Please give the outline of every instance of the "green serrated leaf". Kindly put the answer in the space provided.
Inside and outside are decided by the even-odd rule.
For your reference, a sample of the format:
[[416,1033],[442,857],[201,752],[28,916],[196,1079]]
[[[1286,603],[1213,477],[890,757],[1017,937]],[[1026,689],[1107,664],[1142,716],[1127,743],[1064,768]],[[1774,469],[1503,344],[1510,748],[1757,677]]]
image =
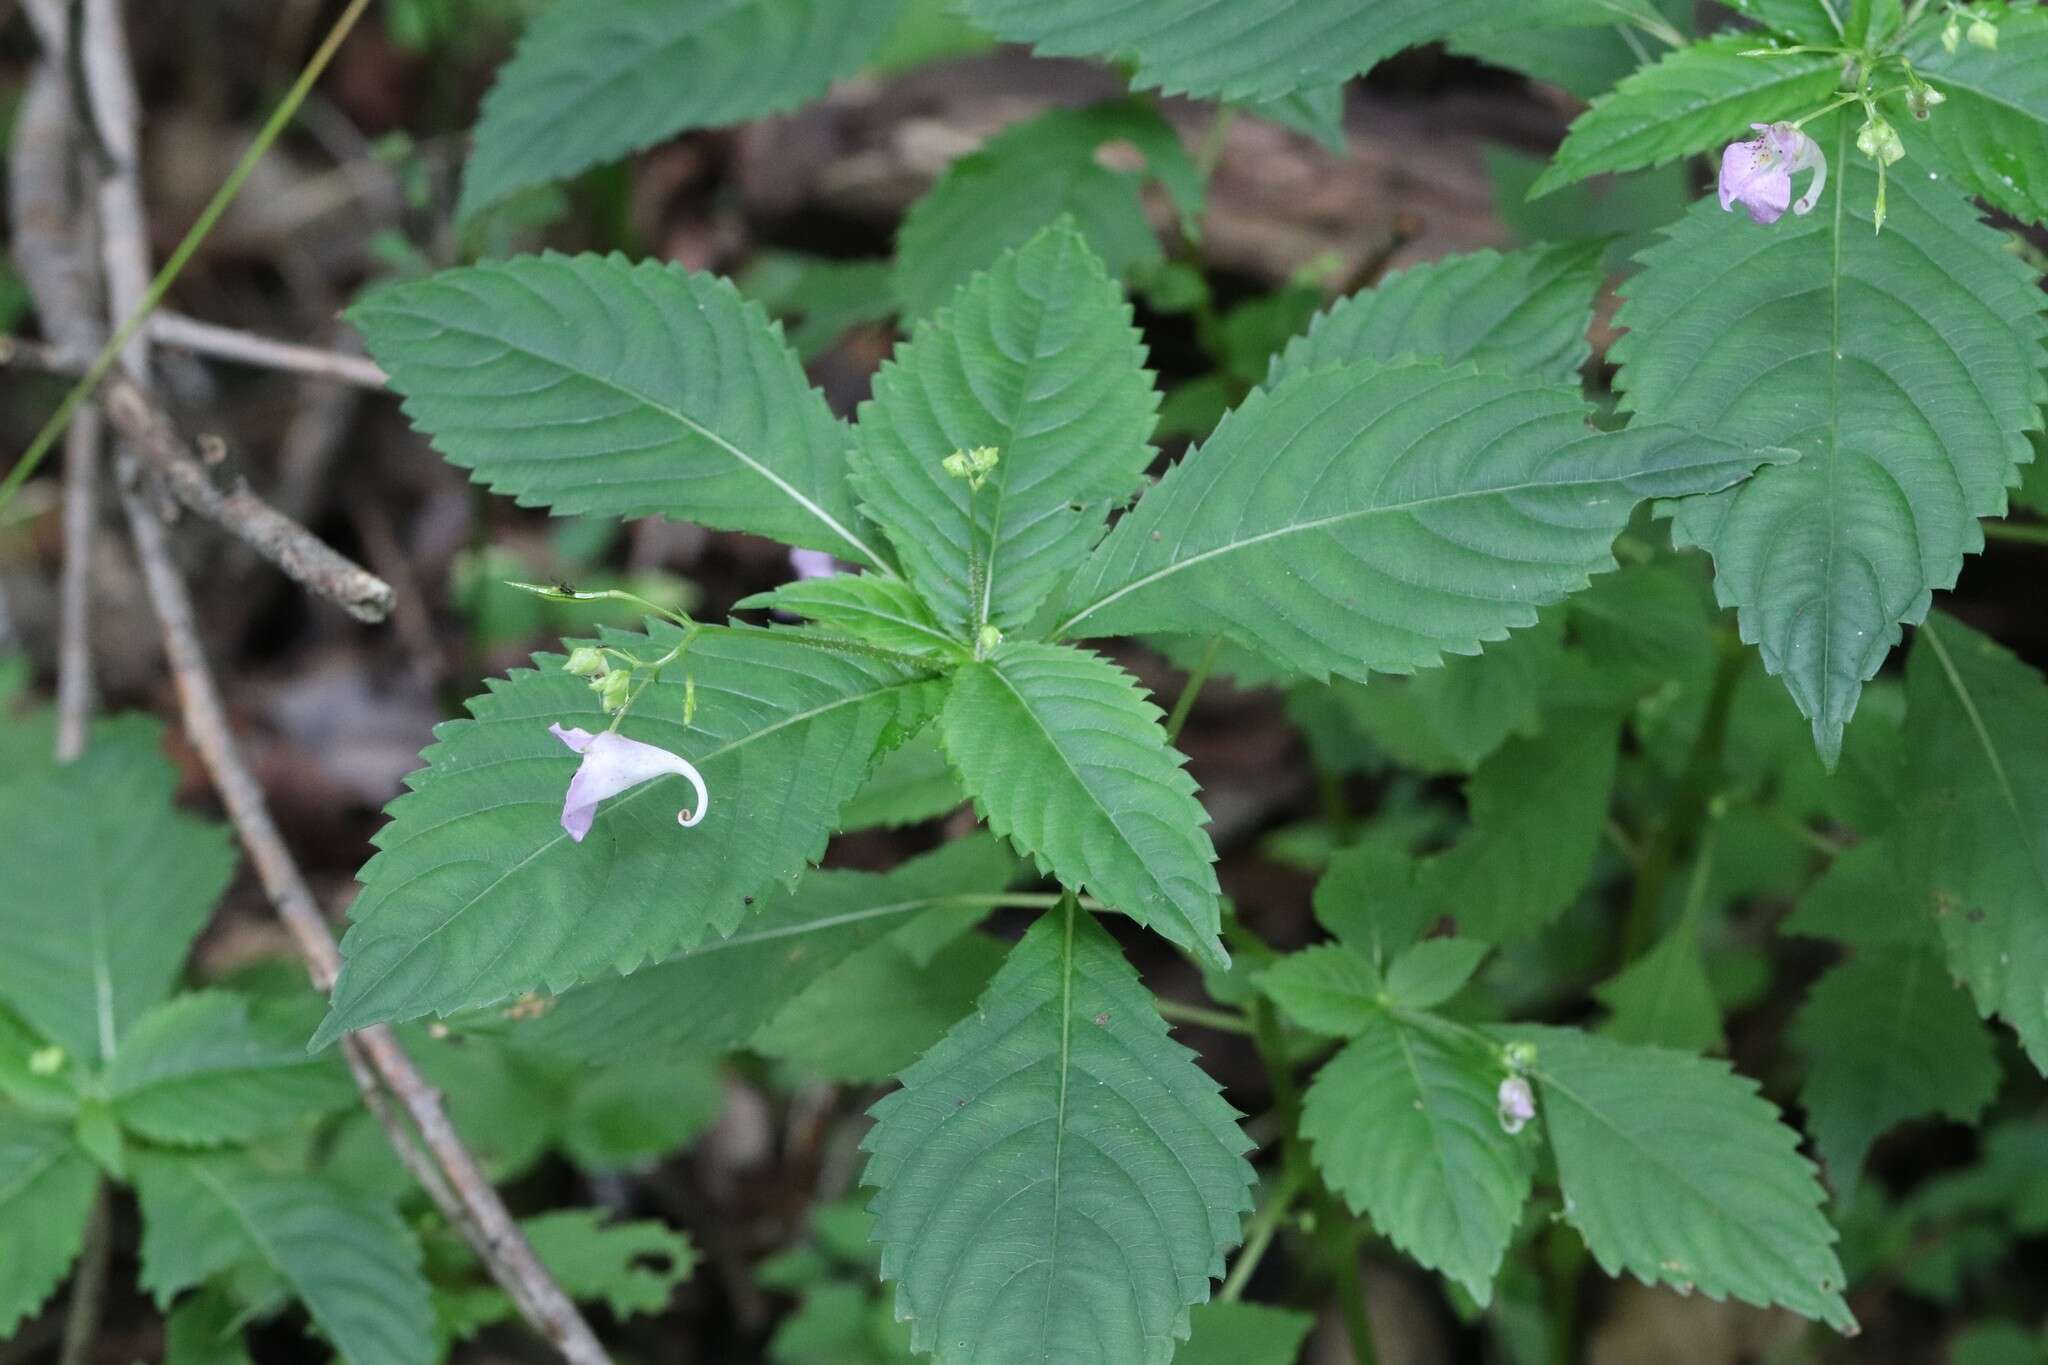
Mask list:
[[682,1149],[717,1122],[727,1103],[726,1081],[714,1055],[670,1052],[654,1056],[641,1044],[640,1059],[600,1070],[578,1079],[562,1115],[559,1147],[577,1166],[589,1172],[625,1171]]
[[1641,428],[1610,435],[1587,430],[1588,407],[1577,390],[1427,362],[1386,366],[1363,362],[1299,376],[1250,397],[1127,513],[1074,578],[1059,631],[1083,636],[1160,631],[1228,635],[1307,677],[1413,671],[1503,637],[1613,565],[1611,543],[1641,499],[1725,487],[1744,478],[1761,454],[1670,429]]
[[1511,741],[1477,770],[1465,789],[1473,827],[1457,845],[1423,865],[1419,882],[1441,912],[1453,916],[1464,934],[1493,943],[1510,943],[1533,936],[1572,904],[1590,876],[1610,801],[1618,752],[1618,719],[1611,714],[1566,711],[1553,714],[1545,731],[1535,738]]
[[252,1015],[249,1000],[227,992],[210,991],[179,996],[139,1020],[108,1069],[106,1078],[115,1114],[123,1126],[158,1143],[207,1146],[246,1141],[287,1130],[306,1119],[347,1107],[356,1099],[356,1088],[336,1057],[309,1057],[295,1022]]
[[1780,1305],[1848,1333],[1856,1323],[1841,1295],[1845,1279],[1832,1245],[1837,1236],[1818,1209],[1824,1197],[1813,1167],[1798,1151],[1799,1139],[1749,1081],[1723,1063],[1654,1048],[1634,1047],[1567,1029],[1520,1027],[1505,1033],[1538,1049],[1531,1069],[1565,1200],[1563,1218],[1580,1231],[1599,1265],[1611,1276],[1627,1271],[1646,1283],[1671,1285],[1763,1306]]
[[1902,862],[1900,842],[1888,837],[1865,840],[1843,851],[1806,890],[1792,913],[1781,926],[1783,932],[1868,946],[1883,945],[1939,946],[1941,940],[1936,921],[1937,910],[1922,888],[1913,887]]
[[1984,1016],[1996,1014],[2012,1026],[2035,1066],[2048,1073],[2048,682],[1998,644],[1946,616],[1935,616],[1920,626],[1907,667],[1909,781],[1920,797],[1901,827],[1911,885],[1927,892],[1953,969],[1964,979]]
[[[1066,215],[1113,278],[1122,278],[1132,267],[1161,260],[1164,253],[1144,211],[1141,190],[1147,175],[1166,184],[1180,211],[1185,236],[1196,237],[1204,188],[1170,124],[1148,103],[1127,100],[1076,110],[1055,110],[1004,130],[975,152],[956,160],[906,215],[898,234],[894,294],[905,319],[925,317],[947,302],[971,277]],[[1104,144],[1128,144],[1142,158],[1145,170],[1104,165]]]
[[1904,1120],[1940,1114],[1961,1123],[1975,1122],[1996,1095],[2001,1075],[1990,1034],[1976,1016],[1967,995],[1951,981],[1939,951],[1917,947],[1865,949],[1815,982],[1790,1028],[1790,1039],[1809,1064],[1799,1099],[1817,1151],[1839,1194],[1855,1187],[1867,1152],[1878,1137]]
[[823,0],[559,0],[532,24],[484,102],[474,152],[465,172],[458,218],[465,219],[517,190],[548,184],[655,144],[688,129],[726,125],[795,108],[859,69],[888,36],[902,0],[866,0],[858,6]]
[[520,1226],[540,1259],[568,1295],[580,1301],[602,1301],[619,1318],[660,1313],[667,1307],[676,1287],[688,1279],[699,1258],[686,1236],[653,1220],[606,1222],[601,1211],[574,1208],[525,1219]]
[[406,403],[406,412],[444,455],[493,488],[560,514],[662,515],[820,549],[868,567],[885,566],[875,534],[859,517],[844,473],[849,431],[832,414],[761,307],[744,299],[729,281],[658,263],[551,253],[452,271],[371,292],[348,313]]
[[43,1036],[89,1064],[105,1063],[136,1020],[168,993],[190,946],[226,886],[236,860],[225,830],[181,814],[172,805],[178,774],[160,750],[161,725],[142,716],[125,716],[96,724],[84,756],[60,767],[38,743],[0,771],[0,887],[0,999]]
[[319,1179],[267,1174],[237,1158],[139,1155],[135,1162],[136,1189],[144,1213],[140,1284],[163,1307],[178,1293],[246,1260],[258,1260],[281,1276],[343,1358],[353,1365],[424,1365],[434,1359],[433,1318],[416,1242],[394,1212]]
[[[1727,6],[1736,12],[1784,35],[1806,43],[1823,44],[1841,44],[1846,36],[1837,0],[1726,0]],[[1751,35],[1751,45],[1763,45],[1759,40],[1763,35]]]
[[1496,1116],[1498,1086],[1508,1075],[1495,1049],[1469,1033],[1452,1030],[1425,1017],[1380,1014],[1367,1030],[1320,1070],[1305,1096],[1301,1127],[1330,1186],[1416,1260],[1455,1279],[1482,1306],[1491,1300],[1492,1283],[1529,1192],[1533,1169],[1534,1135],[1509,1135]]
[[1159,724],[1160,714],[1129,675],[1098,655],[1068,647],[1021,642],[1003,645],[986,660],[958,671],[939,721],[947,753],[992,830],[1010,839],[1073,891],[1087,891],[1199,957],[1220,966],[1229,962],[1220,942],[1220,903],[1206,814],[1195,798],[1196,786]]
[[1892,175],[1884,232],[1870,230],[1875,174],[1851,156],[1847,121],[1814,127],[1836,170],[1816,212],[1763,229],[1704,200],[1645,256],[1616,322],[1630,331],[1613,349],[1628,407],[1645,419],[1687,425],[1738,444],[1797,447],[1802,459],[1765,470],[1738,489],[1689,499],[1674,506],[1673,538],[1713,553],[1719,599],[1738,608],[1741,628],[1807,715],[1823,758],[1832,764],[1861,689],[1899,637],[1901,623],[1920,620],[1934,590],[1952,586],[1967,554],[1983,545],[1976,517],[2002,514],[2048,391],[2039,369],[2048,323],[2029,273],[1949,187],[1910,175]]
[[1317,315],[1306,334],[1297,337],[1273,360],[1266,386],[1273,387],[1296,374],[1361,360],[1434,359],[1449,364],[1470,360],[1483,369],[1572,384],[1589,356],[1594,297],[1603,280],[1604,241],[1580,241],[1503,253],[1484,251],[1449,257],[1395,274],[1375,287],[1355,293]]
[[1717,1048],[1723,1043],[1721,1007],[1710,981],[1691,921],[1685,921],[1613,977],[1594,988],[1594,996],[1611,1012],[1600,1031],[1618,1042],[1649,1045],[1700,1053]]
[[1341,155],[1347,151],[1348,139],[1344,124],[1344,88],[1341,83],[1327,86],[1300,90],[1267,99],[1249,101],[1244,108],[1255,116],[1278,123],[1312,139],[1328,151]]
[[[1340,678],[1331,683],[1334,699],[1351,721],[1401,766],[1429,773],[1469,773],[1513,736],[1531,737],[1542,728],[1541,703],[1564,658],[1561,609],[1545,611],[1530,629],[1516,631],[1477,655],[1447,655],[1441,667],[1425,669],[1408,678],[1379,676],[1362,685]],[[1597,577],[1585,597],[1608,580]]]
[[[1131,497],[1155,453],[1149,442],[1157,401],[1129,304],[1070,222],[1046,229],[964,286],[934,318],[921,324],[874,377],[874,397],[860,408],[853,476],[866,512],[886,529],[907,574],[941,619],[972,640],[986,624],[1010,631],[1025,623],[1100,537],[1111,509]],[[948,455],[980,448],[996,450],[998,463],[978,490],[941,467]]]
[[1257,976],[1258,986],[1292,1023],[1311,1031],[1338,1037],[1351,1037],[1372,1026],[1385,1009],[1381,999],[1387,988],[1373,962],[1361,952],[1338,944],[1315,945],[1287,955]]
[[595,1063],[675,1050],[721,1051],[738,1047],[806,986],[866,945],[876,942],[918,915],[950,903],[965,925],[986,915],[986,902],[1015,876],[1016,860],[992,838],[983,836],[954,841],[883,874],[838,870],[811,871],[792,889],[774,889],[740,931],[623,978],[597,981],[569,991],[543,1010],[508,1024],[503,1035],[523,1048]]
[[1417,883],[1418,863],[1400,839],[1375,831],[1353,846],[1335,851],[1314,891],[1313,908],[1317,921],[1341,941],[1369,955],[1381,968],[1407,947],[1442,913]]
[[1174,1043],[1135,973],[1094,917],[1070,908],[1043,916],[1018,944],[974,1012],[903,1076],[903,1088],[875,1105],[864,1183],[874,1187],[884,1275],[898,1284],[897,1316],[911,1323],[913,1345],[944,1365],[991,1365],[1023,1354],[1166,1365],[1239,1233],[1253,1175],[1233,1112],[1187,1050]]
[[17,1326],[36,1311],[65,1278],[79,1250],[99,1184],[99,1171],[75,1145],[63,1126],[0,1110],[0,1268],[0,1340],[11,1339]]
[[1187,1343],[1172,1357],[1176,1365],[1294,1365],[1316,1319],[1309,1313],[1261,1304],[1214,1301],[1196,1306],[1192,1311],[1192,1329]]
[[1928,25],[1922,38],[1907,47],[1916,72],[1947,98],[1926,121],[1898,120],[1912,158],[1909,162],[2024,221],[2048,223],[2048,10],[2029,8],[2004,14],[1998,22],[1999,46],[1989,50],[1967,42],[1950,55],[1938,41],[1939,26]]
[[1452,998],[1468,983],[1493,945],[1475,939],[1433,938],[1414,945],[1395,958],[1386,972],[1386,992],[1394,1005],[1413,1010],[1428,1010]]
[[[803,632],[704,628],[684,660],[642,691],[622,732],[684,755],[701,770],[711,798],[700,824],[678,829],[678,777],[653,780],[606,802],[586,839],[572,842],[559,823],[562,796],[579,760],[547,728],[553,723],[605,729],[597,697],[553,655],[536,655],[537,672],[516,672],[470,703],[473,719],[446,723],[377,840],[380,852],[363,868],[332,1011],[315,1040],[323,1045],[351,1027],[471,1007],[636,967],[737,928],[752,899],[819,858],[841,808],[864,780],[886,739],[923,721],[930,698],[913,664],[826,647]],[[649,636],[607,632],[604,642],[642,658],[657,656],[681,638],[676,628],[657,624]],[[682,725],[684,681],[679,669],[695,678],[695,724]]]
[[1363,6],[1354,0],[1244,0],[1225,6],[1198,0],[1140,0],[1107,8],[1097,0],[964,0],[963,10],[982,27],[1006,41],[1031,44],[1041,56],[1094,56],[1135,63],[1134,84],[1168,93],[1245,100],[1340,84],[1406,47],[1434,41],[1452,30],[1490,17],[1498,0],[1376,0]]
[[1658,165],[1680,156],[1709,151],[1750,134],[1750,125],[1805,115],[1825,104],[1836,89],[1841,61],[1822,53],[1758,58],[1739,55],[1762,45],[1756,34],[1731,33],[1673,50],[1655,64],[1626,79],[1577,119],[1550,167],[1531,188],[1531,197],[1543,195],[1590,175]]
[[[1003,960],[1006,945],[983,934],[971,934],[944,947],[922,964],[897,942],[885,941],[863,949],[814,981],[749,1040],[752,1050],[795,1064],[828,1080],[877,1083],[910,1065],[968,1011]],[[849,1019],[859,1019],[859,1028],[847,1028]]]
[[933,732],[924,731],[878,761],[870,778],[843,810],[839,828],[847,833],[876,827],[897,828],[930,820],[955,810],[967,799]]
[[734,610],[778,611],[810,621],[820,629],[858,639],[890,651],[955,659],[966,655],[968,646],[938,622],[915,587],[901,579],[865,573],[832,575],[794,581],[735,602]]
[[164,1365],[250,1365],[251,1359],[242,1333],[243,1313],[229,1293],[208,1287],[181,1300],[164,1319]]

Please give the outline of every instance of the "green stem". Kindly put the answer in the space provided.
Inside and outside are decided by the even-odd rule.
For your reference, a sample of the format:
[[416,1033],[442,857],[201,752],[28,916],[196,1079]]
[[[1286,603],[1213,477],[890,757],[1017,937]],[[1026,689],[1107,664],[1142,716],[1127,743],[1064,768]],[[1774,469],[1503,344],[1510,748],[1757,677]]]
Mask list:
[[1252,1027],[1242,1014],[1236,1011],[1217,1009],[1179,1002],[1164,998],[1156,998],[1155,1003],[1161,1016],[1170,1021],[1248,1036],[1253,1032]]
[[2048,546],[2048,525],[2029,523],[2015,523],[1997,520],[1989,520],[1981,523],[1987,539],[2000,540],[2021,544]]
[[1233,1302],[1238,1301],[1305,1183],[1298,1171],[1288,1169],[1283,1171],[1278,1185],[1254,1216],[1248,1228],[1245,1242],[1219,1292],[1220,1301]]
[[286,128],[352,28],[367,8],[370,0],[352,0],[275,111],[151,283],[135,311],[122,323],[35,438],[0,486],[0,510],[6,507],[69,425],[79,406],[91,395],[115,365],[123,348],[136,336],[239,193],[255,167]]
[[1318,1220],[1318,1237],[1330,1262],[1329,1268],[1336,1282],[1339,1304],[1351,1345],[1354,1365],[1377,1365],[1377,1358],[1358,1260],[1358,1251],[1364,1232],[1358,1221],[1345,1215],[1333,1199],[1326,1199],[1327,1208]]
[[1169,744],[1176,742],[1213,667],[1224,639],[1220,634],[1211,638],[1204,653],[1184,685],[1166,722],[1166,736]]
[[1642,845],[1642,858],[1621,943],[1621,965],[1634,960],[1653,940],[1667,888],[1685,838],[1699,823],[1720,780],[1722,755],[1734,694],[1748,660],[1742,646],[1730,636],[1718,636],[1719,659],[1702,723],[1667,807]]
[[1199,178],[1206,184],[1213,176],[1227,141],[1228,132],[1234,123],[1238,112],[1234,105],[1222,102],[1217,108],[1197,150],[1195,164]]
[[97,1181],[65,1317],[58,1365],[84,1365],[91,1357],[99,1336],[111,1255],[111,1223],[110,1190],[105,1180]]

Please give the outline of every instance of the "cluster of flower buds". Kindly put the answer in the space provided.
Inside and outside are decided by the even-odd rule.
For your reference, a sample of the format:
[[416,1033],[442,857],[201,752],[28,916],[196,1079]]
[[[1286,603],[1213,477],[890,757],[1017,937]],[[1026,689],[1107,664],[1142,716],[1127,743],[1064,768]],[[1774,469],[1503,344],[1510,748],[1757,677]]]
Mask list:
[[[1960,12],[1952,12],[1948,23],[1942,32],[1940,42],[1948,53],[1954,54],[1965,37],[1970,44],[1988,50],[1996,50],[1999,39],[1999,28],[1985,16],[1968,16]],[[1965,26],[1962,21],[1967,16],[1971,21]]]
[[966,481],[970,492],[978,492],[999,463],[1000,453],[996,447],[981,446],[970,449],[954,451],[941,461],[942,468],[949,476]]
[[630,699],[633,670],[614,668],[601,650],[592,646],[577,646],[562,665],[565,672],[588,679],[590,688],[599,695],[601,706],[607,714],[614,714],[625,709]]

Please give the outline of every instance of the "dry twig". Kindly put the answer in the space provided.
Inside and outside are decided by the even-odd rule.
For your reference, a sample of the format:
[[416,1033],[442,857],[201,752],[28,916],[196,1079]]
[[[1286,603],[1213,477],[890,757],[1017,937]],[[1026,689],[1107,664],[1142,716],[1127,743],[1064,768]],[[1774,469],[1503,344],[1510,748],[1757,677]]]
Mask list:
[[262,368],[334,380],[371,390],[383,390],[388,379],[383,369],[367,357],[280,341],[161,310],[150,317],[146,330],[150,338],[158,343],[205,356]]
[[[118,432],[178,503],[221,526],[311,591],[336,603],[358,620],[377,623],[390,614],[394,598],[390,584],[334,550],[308,530],[258,497],[238,475],[221,479],[189,445],[172,420],[141,385],[123,374],[114,374],[104,380],[96,397]],[[74,369],[71,355],[36,343],[0,338],[0,363],[19,363],[63,373]]]
[[[445,1116],[438,1094],[429,1087],[386,1027],[361,1031],[348,1042],[351,1068],[373,1114],[383,1123],[400,1156],[472,1245],[523,1314],[576,1365],[602,1365],[608,1358],[579,1313],[538,1259]],[[124,455],[122,501],[179,693],[186,728],[274,905],[323,993],[329,991],[340,967],[340,950],[271,817],[263,793],[238,751],[216,683],[203,656],[189,594],[171,559],[164,526],[140,491],[140,460]],[[103,241],[112,316],[132,316],[149,273],[132,155],[136,102],[117,0],[86,0],[83,55],[87,103],[101,127],[102,142],[116,152],[107,175],[128,182],[115,193],[102,189]],[[197,464],[147,396],[146,338],[122,355],[125,377],[112,382],[103,398],[112,417],[147,452]],[[59,0],[35,0],[31,10],[48,48],[44,71],[65,69]],[[45,315],[52,335],[68,340],[97,329],[87,312],[68,317]],[[379,1081],[412,1120],[432,1168],[382,1094]],[[38,305],[58,313],[71,301],[55,288],[37,291]]]

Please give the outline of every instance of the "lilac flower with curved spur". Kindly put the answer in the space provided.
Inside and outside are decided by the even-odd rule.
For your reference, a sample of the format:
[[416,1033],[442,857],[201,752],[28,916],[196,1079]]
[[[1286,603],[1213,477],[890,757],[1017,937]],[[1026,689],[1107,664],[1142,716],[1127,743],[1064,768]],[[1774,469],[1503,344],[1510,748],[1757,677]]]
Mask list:
[[[1827,162],[1817,143],[1792,124],[1752,124],[1759,137],[1730,144],[1723,152],[1719,181],[1720,202],[1724,210],[1732,210],[1736,203],[1742,204],[1754,222],[1764,225],[1775,223],[1789,207],[1798,215],[1808,214],[1817,203],[1826,181]],[[1807,169],[1814,172],[1806,192],[1795,203],[1792,198],[1792,176]]]
[[671,752],[609,731],[595,735],[579,728],[566,728],[554,723],[548,730],[584,759],[568,786],[561,817],[562,828],[579,844],[591,829],[600,802],[653,779],[672,774],[683,776],[694,786],[697,799],[694,811],[678,811],[678,823],[687,828],[700,823],[708,807],[708,791],[700,773],[692,764]]
[[1497,1093],[1497,1117],[1501,1127],[1509,1135],[1518,1134],[1536,1112],[1533,1090],[1528,1081],[1520,1076],[1511,1076],[1501,1081]]

